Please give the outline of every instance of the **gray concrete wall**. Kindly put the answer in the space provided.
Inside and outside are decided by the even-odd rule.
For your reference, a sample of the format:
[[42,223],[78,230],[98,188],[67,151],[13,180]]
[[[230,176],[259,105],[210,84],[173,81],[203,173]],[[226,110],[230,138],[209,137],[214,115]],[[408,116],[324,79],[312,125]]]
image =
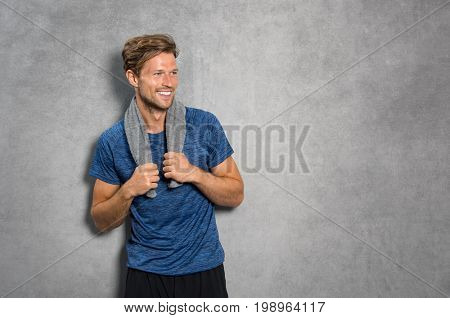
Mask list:
[[[87,174],[98,135],[121,117],[132,93],[122,73],[120,51],[126,39],[139,34],[162,32],[172,34],[180,48],[181,83],[179,94],[187,104],[214,112],[223,124],[240,126],[230,137],[245,183],[246,201],[236,209],[219,209],[216,214],[221,240],[226,252],[225,268],[230,297],[442,297],[450,295],[449,103],[450,97],[450,5],[444,0],[363,1],[134,1],[0,0],[1,118],[0,295],[10,297],[112,297],[120,295],[123,287],[125,226],[98,237],[89,216],[93,180]],[[251,134],[243,134],[243,126],[251,124],[264,135],[269,127],[279,126],[286,132],[284,141],[262,139],[259,149]],[[266,165],[280,155],[296,160],[292,169],[271,172]],[[289,141],[299,141],[297,156],[289,155]],[[261,170],[249,170],[261,162]],[[297,136],[288,135],[290,125]]]

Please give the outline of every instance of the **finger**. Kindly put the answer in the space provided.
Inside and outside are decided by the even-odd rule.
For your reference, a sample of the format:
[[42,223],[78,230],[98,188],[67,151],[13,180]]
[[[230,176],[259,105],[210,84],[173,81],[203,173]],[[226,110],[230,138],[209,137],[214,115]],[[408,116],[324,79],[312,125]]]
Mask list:
[[149,169],[151,170],[146,169],[148,170],[144,170],[140,172],[142,175],[147,176],[152,176],[157,175],[159,174],[159,170]]
[[150,176],[148,180],[153,183],[157,183],[160,179],[160,177],[158,176]]
[[175,152],[168,152],[164,154],[164,158],[167,159],[173,158],[175,156]]
[[157,169],[150,169],[148,170],[147,170],[143,173],[146,175],[150,176],[157,175],[159,174],[159,170]]
[[154,163],[148,162],[146,163],[145,163],[141,165],[140,166],[145,169],[153,169],[157,168],[157,165]]
[[159,167],[155,164],[151,163],[144,163],[146,164],[139,165],[136,169],[141,173],[149,172],[154,170],[158,168]]
[[164,166],[169,166],[174,164],[174,160],[172,159],[166,159],[168,160],[164,160],[163,163]]
[[165,174],[164,172],[164,177],[167,178],[172,178],[173,173],[171,172],[166,172]]
[[174,169],[173,166],[166,166],[161,169],[165,172],[169,172],[173,170]]
[[154,169],[152,168],[150,169],[149,168],[145,169],[142,173],[145,175],[154,175],[158,174],[158,169]]

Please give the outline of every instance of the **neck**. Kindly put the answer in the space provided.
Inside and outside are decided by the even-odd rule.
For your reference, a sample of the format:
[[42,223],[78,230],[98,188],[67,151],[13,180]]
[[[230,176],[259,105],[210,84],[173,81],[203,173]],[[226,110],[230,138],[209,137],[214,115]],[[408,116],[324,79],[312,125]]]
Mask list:
[[148,103],[146,103],[140,98],[139,94],[136,94],[136,102],[147,128],[145,133],[151,133],[153,134],[158,133],[164,130],[164,127],[167,110],[163,110],[152,105],[148,105]]

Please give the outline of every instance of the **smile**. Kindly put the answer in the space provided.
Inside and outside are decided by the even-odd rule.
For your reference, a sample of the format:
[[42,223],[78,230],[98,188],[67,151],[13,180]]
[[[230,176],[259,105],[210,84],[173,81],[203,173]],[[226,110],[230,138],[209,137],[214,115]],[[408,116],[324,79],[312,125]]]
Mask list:
[[173,93],[170,91],[158,91],[160,92],[156,92],[159,94],[165,96],[169,96]]

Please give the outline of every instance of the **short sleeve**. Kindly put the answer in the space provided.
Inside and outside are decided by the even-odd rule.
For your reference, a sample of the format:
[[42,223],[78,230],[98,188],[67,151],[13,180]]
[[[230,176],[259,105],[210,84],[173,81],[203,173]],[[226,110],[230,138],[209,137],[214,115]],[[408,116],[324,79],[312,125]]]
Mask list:
[[89,171],[89,175],[111,184],[120,185],[121,183],[117,173],[114,166],[113,152],[108,142],[107,142],[105,134],[102,134],[98,140],[96,148],[94,157]]
[[211,119],[209,123],[209,129],[210,135],[209,141],[207,146],[208,150],[208,166],[210,169],[214,167],[223,162],[223,161],[234,153],[234,151],[228,140],[224,130],[222,126],[216,116],[212,114]]

